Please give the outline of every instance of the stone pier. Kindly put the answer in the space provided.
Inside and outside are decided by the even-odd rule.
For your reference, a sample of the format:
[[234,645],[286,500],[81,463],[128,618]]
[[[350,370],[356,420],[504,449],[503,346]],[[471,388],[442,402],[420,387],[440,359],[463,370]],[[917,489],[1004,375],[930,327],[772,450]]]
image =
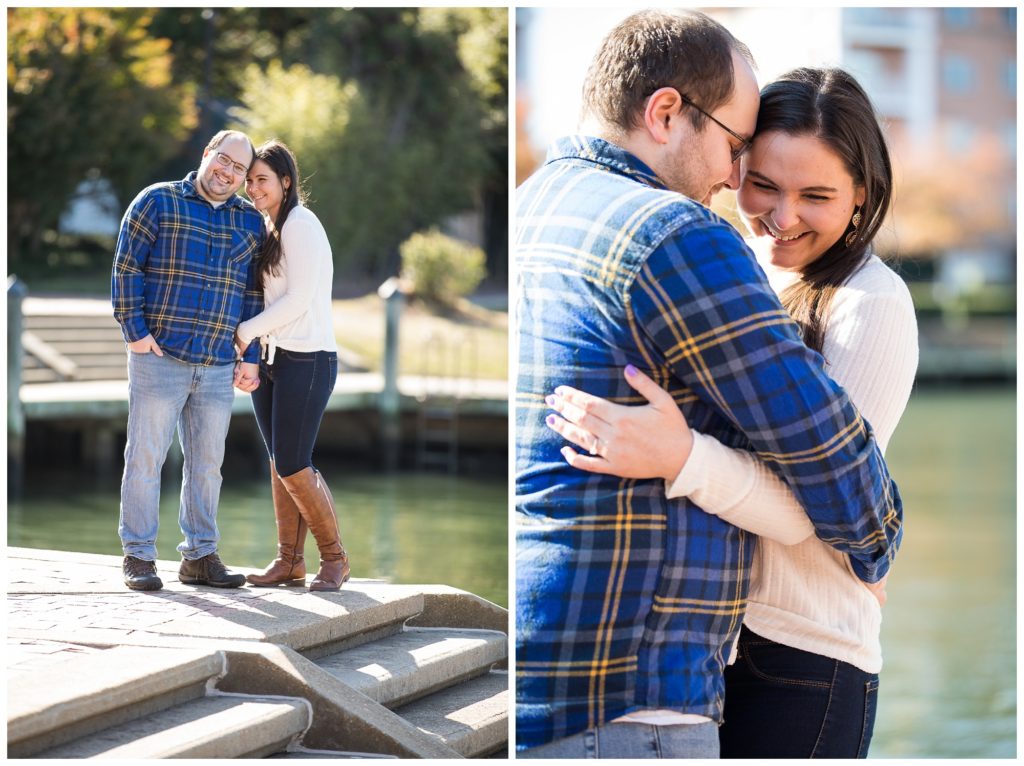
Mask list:
[[152,592],[129,592],[121,582],[121,557],[8,547],[8,757],[418,757],[445,758],[505,756],[508,739],[507,611],[472,594],[442,585],[398,585],[363,579],[350,580],[339,593],[314,593],[299,587],[220,589],[178,583],[176,561],[156,562],[165,589]]

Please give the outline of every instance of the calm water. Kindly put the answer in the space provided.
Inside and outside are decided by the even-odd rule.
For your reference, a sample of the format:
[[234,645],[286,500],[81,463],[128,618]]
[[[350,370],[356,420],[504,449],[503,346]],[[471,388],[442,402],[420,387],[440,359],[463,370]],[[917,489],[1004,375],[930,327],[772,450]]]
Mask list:
[[[343,541],[349,553],[354,577],[385,578],[396,583],[441,583],[468,590],[502,606],[508,607],[507,484],[502,476],[484,481],[427,474],[391,474],[345,473],[341,468],[320,462],[319,466],[328,479],[336,502]],[[122,554],[116,531],[120,493],[115,481],[104,486],[65,491],[54,487],[74,487],[90,481],[88,477],[54,476],[50,481],[30,476],[24,500],[9,507],[8,543],[16,546]],[[276,538],[269,484],[263,479],[248,481],[226,477],[218,517],[221,558],[230,565],[262,567],[274,557]],[[161,532],[158,540],[159,558],[177,560],[176,546],[181,539],[177,524],[179,486],[165,480],[161,502]],[[310,534],[306,546],[307,563],[317,561],[316,546]]]
[[1016,482],[1015,395],[1010,389],[955,392],[916,392],[891,442],[886,459],[903,495],[905,512],[904,542],[889,581],[882,634],[884,660],[872,757],[1014,757],[1016,753]]

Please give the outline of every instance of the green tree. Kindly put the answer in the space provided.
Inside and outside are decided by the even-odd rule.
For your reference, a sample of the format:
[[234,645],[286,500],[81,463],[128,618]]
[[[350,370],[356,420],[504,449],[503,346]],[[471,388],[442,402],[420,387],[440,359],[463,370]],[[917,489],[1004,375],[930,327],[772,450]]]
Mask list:
[[[481,94],[496,103],[499,99],[486,79],[494,64],[474,75],[460,59],[460,39],[474,30],[473,18],[455,13],[432,13],[430,9],[325,9],[317,24],[300,24],[283,36],[281,65],[271,64],[262,76],[247,74],[240,98],[244,106],[234,114],[255,139],[277,137],[291,145],[309,182],[310,206],[324,220],[339,267],[378,277],[398,272],[398,245],[412,233],[439,223],[444,217],[480,205],[490,174],[506,172],[505,149],[499,149],[503,161],[495,163],[495,134],[504,148],[504,108],[489,108]],[[316,118],[316,89],[328,74],[335,78],[328,91],[356,89],[342,111],[334,111],[324,119]],[[310,67],[289,60],[301,50]]]
[[149,35],[152,10],[79,8],[8,8],[8,173],[13,182],[8,187],[8,254],[12,267],[38,254],[45,232],[53,230],[79,182],[98,170],[123,198],[131,198],[148,168],[173,154],[197,122],[193,91],[188,85],[173,83],[168,41]]
[[505,280],[508,275],[508,128],[508,16],[505,7],[475,7],[471,8],[423,8],[423,14],[449,15],[459,27],[458,48],[459,59],[469,75],[474,90],[483,108],[480,135],[488,157],[487,170],[482,180],[481,201],[485,231],[485,247],[489,255],[491,274]]

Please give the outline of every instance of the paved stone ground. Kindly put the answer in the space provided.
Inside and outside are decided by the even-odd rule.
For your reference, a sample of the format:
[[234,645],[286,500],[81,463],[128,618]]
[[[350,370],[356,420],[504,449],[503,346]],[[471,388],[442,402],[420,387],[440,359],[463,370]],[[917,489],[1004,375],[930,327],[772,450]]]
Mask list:
[[[356,623],[359,610],[385,608],[409,596],[411,586],[396,586],[373,580],[352,580],[338,593],[312,593],[303,588],[223,589],[185,585],[177,581],[177,561],[157,561],[157,567],[165,588],[151,592],[128,591],[121,581],[120,557],[22,548],[7,548],[7,647],[6,664],[8,677],[73,657],[95,653],[114,645],[181,639],[271,640],[299,629],[311,630],[333,618],[349,614]],[[260,570],[232,567],[233,571],[247,573]]]

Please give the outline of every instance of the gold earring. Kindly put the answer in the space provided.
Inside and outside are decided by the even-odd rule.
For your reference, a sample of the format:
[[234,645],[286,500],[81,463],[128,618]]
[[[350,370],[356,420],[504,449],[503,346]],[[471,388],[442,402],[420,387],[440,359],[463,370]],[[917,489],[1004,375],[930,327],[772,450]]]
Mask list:
[[858,234],[857,229],[861,222],[862,218],[859,208],[852,217],[850,223],[853,228],[847,235],[845,239],[845,243],[847,247],[851,246],[856,239]]

